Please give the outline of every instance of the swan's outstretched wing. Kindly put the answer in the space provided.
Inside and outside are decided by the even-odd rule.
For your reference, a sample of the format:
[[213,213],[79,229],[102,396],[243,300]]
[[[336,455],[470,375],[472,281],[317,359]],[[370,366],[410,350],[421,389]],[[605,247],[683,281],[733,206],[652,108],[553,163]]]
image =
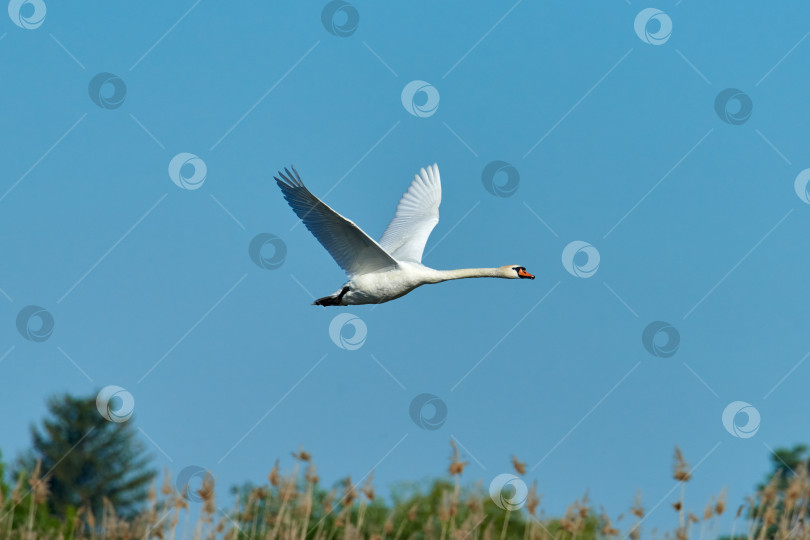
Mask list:
[[284,172],[278,172],[281,179],[274,177],[289,204],[308,229],[326,249],[338,264],[349,276],[372,272],[397,265],[396,261],[382,247],[359,228],[356,224],[340,215],[311,193],[304,185],[294,167],[292,175],[286,167]]
[[389,253],[398,260],[421,262],[423,253],[428,237],[439,220],[439,207],[441,200],[441,186],[438,166],[435,164],[419,171],[407,191],[399,201],[395,216],[389,224],[380,241],[380,245]]

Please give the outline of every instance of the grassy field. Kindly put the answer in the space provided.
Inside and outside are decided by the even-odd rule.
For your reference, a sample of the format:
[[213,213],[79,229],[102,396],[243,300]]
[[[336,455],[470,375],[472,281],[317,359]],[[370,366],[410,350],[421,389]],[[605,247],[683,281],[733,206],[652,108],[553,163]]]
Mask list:
[[[48,511],[49,486],[39,467],[20,480],[0,502],[0,538],[25,540],[46,539],[206,539],[210,538],[286,540],[423,539],[452,540],[558,540],[602,538],[673,538],[677,540],[718,538],[718,518],[728,511],[734,513],[732,537],[751,539],[810,539],[807,517],[810,489],[806,467],[797,468],[788,480],[777,475],[738,508],[726,509],[725,489],[695,510],[686,497],[691,469],[677,447],[674,455],[673,478],[680,482],[680,493],[671,503],[672,527],[670,531],[654,531],[645,526],[645,510],[640,494],[623,515],[611,517],[595,509],[587,496],[573,502],[563,516],[552,518],[544,515],[537,484],[524,484],[525,464],[512,457],[513,473],[501,489],[482,486],[461,487],[471,480],[464,477],[465,464],[454,447],[446,478],[435,481],[426,491],[394,497],[394,504],[385,504],[376,497],[372,474],[356,483],[347,478],[331,491],[322,488],[311,456],[302,449],[293,454],[296,463],[290,471],[282,471],[276,461],[264,486],[241,488],[231,509],[217,506],[215,479],[207,474],[198,490],[178,489],[169,471],[151,487],[144,509],[136,515],[120,516],[108,501],[95,515],[83,507],[64,516],[54,517]],[[191,514],[200,516],[192,521]]]

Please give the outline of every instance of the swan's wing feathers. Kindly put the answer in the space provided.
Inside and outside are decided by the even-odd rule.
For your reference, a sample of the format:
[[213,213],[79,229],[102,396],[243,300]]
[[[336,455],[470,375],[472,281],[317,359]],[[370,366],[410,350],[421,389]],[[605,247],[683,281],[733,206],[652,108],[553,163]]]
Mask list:
[[395,216],[389,224],[380,241],[380,245],[398,260],[421,262],[424,249],[428,238],[439,219],[439,208],[441,201],[441,186],[438,166],[435,164],[419,171],[407,191],[403,195],[398,204]]
[[293,168],[293,174],[286,167],[284,172],[279,172],[280,177],[274,177],[288,203],[307,228],[324,247],[338,264],[349,275],[361,274],[396,266],[394,258],[350,220],[346,219],[320,200],[305,187],[297,171]]

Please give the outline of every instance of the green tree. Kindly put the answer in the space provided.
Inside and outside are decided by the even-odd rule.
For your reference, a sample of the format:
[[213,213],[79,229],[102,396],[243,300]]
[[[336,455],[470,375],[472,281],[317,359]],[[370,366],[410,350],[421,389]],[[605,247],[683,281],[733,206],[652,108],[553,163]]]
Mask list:
[[798,444],[790,448],[777,448],[770,456],[772,469],[767,478],[766,482],[759,487],[762,488],[770,482],[774,477],[778,477],[777,482],[777,486],[780,490],[784,490],[793,478],[797,470],[801,464],[810,467],[810,456],[808,456],[808,447],[803,444]]
[[2,457],[2,450],[0,450],[0,500],[5,500],[9,497],[10,490],[9,486],[5,482],[5,475],[6,465]]
[[118,424],[104,419],[97,409],[95,397],[79,397],[64,395],[48,399],[48,416],[44,419],[40,428],[31,426],[32,450],[18,461],[18,472],[33,470],[38,459],[42,459],[42,471],[49,483],[48,507],[53,515],[64,516],[83,505],[98,515],[102,509],[104,497],[111,502],[119,515],[132,515],[146,500],[149,485],[157,472],[148,467],[151,459],[146,453],[142,443],[138,440],[131,419]]
[[[810,467],[810,458],[807,445],[798,444],[790,448],[780,448],[770,453],[771,471],[767,474],[765,482],[759,484],[756,498],[753,505],[749,510],[749,516],[754,523],[755,537],[770,540],[780,535],[780,528],[792,528],[799,506],[787,504],[791,484],[802,479],[796,475]],[[810,511],[810,504],[804,499],[798,499],[799,505],[804,504]],[[747,536],[735,536],[734,539],[747,538]]]

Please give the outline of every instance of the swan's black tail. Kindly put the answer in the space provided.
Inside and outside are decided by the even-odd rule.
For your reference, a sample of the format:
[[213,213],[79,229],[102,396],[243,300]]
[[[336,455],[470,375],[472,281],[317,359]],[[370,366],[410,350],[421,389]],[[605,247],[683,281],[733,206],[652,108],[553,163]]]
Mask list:
[[327,296],[318,299],[314,301],[312,305],[329,306],[337,306],[341,305],[342,299],[345,294],[349,291],[349,287],[344,287],[340,292],[340,293]]
[[329,306],[335,306],[339,305],[340,299],[339,301],[336,295],[325,296],[314,301],[312,305]]

